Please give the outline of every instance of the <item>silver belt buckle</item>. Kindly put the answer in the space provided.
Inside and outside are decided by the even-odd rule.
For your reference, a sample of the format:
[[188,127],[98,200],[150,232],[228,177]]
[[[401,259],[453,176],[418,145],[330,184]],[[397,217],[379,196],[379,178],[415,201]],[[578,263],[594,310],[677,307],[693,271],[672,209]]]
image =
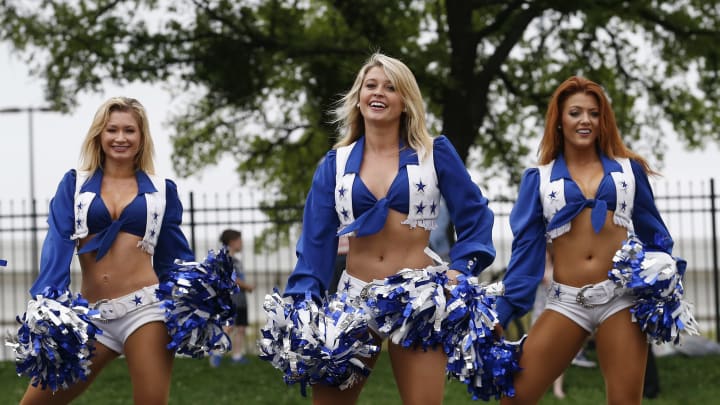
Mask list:
[[113,300],[106,299],[102,299],[95,304],[94,308],[100,312],[100,315],[103,320],[111,320],[120,318],[127,313],[127,308],[122,303],[116,302],[110,302]]
[[597,305],[587,302],[588,298],[584,295],[585,291],[589,289],[594,287],[593,283],[588,285],[584,286],[583,286],[579,291],[576,296],[576,302],[582,306],[583,307],[589,309],[594,307]]
[[368,298],[370,294],[370,290],[372,287],[372,283],[367,283],[362,289],[359,295],[360,298],[364,300]]

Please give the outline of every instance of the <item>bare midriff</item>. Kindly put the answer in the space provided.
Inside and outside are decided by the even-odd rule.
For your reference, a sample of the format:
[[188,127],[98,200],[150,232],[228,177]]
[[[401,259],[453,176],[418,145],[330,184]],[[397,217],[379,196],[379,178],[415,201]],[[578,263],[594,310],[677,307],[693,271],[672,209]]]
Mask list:
[[[99,300],[116,298],[130,293],[143,287],[157,283],[158,279],[153,269],[151,256],[136,245],[142,238],[125,232],[120,232],[107,253],[100,261],[96,261],[96,252],[89,252],[78,256],[82,273],[81,294],[91,303]],[[81,247],[95,235],[91,235],[79,242]]]
[[585,209],[575,218],[571,222],[571,230],[553,240],[550,246],[550,252],[553,259],[553,279],[559,283],[579,287],[604,281],[608,279],[608,272],[611,268],[614,255],[627,237],[627,229],[613,223],[613,211],[608,211],[604,225],[598,234],[592,228],[590,217],[591,209]]
[[402,223],[408,215],[390,209],[384,228],[379,232],[370,236],[350,238],[350,245],[346,261],[346,269],[349,274],[364,281],[370,281],[387,277],[396,273],[403,268],[423,268],[433,264],[432,259],[424,253],[424,249],[428,245],[429,231],[421,227],[412,228]]

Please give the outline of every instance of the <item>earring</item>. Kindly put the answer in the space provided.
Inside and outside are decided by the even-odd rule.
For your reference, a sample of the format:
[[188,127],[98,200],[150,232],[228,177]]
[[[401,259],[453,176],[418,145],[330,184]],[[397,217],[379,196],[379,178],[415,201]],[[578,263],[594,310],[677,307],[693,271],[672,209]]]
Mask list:
[[562,126],[560,125],[558,125],[557,128],[558,130],[562,130]]
[[359,108],[360,106],[360,105],[358,102],[356,105],[356,108]]

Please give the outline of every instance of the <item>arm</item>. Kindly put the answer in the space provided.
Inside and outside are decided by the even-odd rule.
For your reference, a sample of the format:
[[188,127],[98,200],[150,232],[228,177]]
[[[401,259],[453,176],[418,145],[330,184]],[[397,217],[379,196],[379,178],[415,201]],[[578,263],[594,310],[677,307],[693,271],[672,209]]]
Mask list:
[[320,299],[328,287],[333,275],[338,245],[337,231],[339,223],[335,209],[334,189],[335,185],[335,150],[329,152],[320,164],[314,175],[312,184],[304,208],[302,233],[296,247],[297,262],[294,270],[289,277],[284,295],[304,295],[307,291],[311,292],[314,298]]
[[157,275],[161,279],[171,270],[178,267],[174,260],[179,259],[185,261],[194,261],[195,257],[183,232],[180,227],[182,220],[183,207],[178,195],[176,184],[172,180],[166,179],[166,206],[162,225],[153,257],[153,266]]
[[638,237],[643,243],[647,251],[664,251],[671,255],[674,243],[666,226],[656,206],[654,195],[647,176],[642,167],[636,162],[631,159],[631,164],[635,179],[636,187],[633,216],[633,226]]
[[509,264],[503,280],[505,287],[505,294],[497,299],[497,309],[501,326],[506,327],[510,319],[524,315],[531,309],[535,298],[535,292],[544,275],[546,250],[545,227],[541,202],[539,194],[539,173],[537,169],[527,169],[524,174],[520,186],[518,197],[510,215],[510,224],[513,234],[512,250]]
[[494,222],[494,215],[488,206],[488,200],[482,194],[479,187],[473,182],[465,166],[450,141],[444,135],[434,139],[434,159],[440,191],[447,204],[448,210],[457,233],[457,240],[451,249],[449,254],[451,261],[450,269],[455,270],[467,275],[477,274],[492,263],[495,257],[495,250],[492,240],[492,229]]
[[76,176],[75,170],[69,170],[59,184],[55,195],[51,200],[49,206],[48,224],[49,228],[42,246],[39,276],[30,289],[30,293],[33,297],[42,292],[44,288],[50,286],[60,289],[67,289],[70,283],[70,266],[76,245],[75,241],[70,238],[74,233],[74,196]]

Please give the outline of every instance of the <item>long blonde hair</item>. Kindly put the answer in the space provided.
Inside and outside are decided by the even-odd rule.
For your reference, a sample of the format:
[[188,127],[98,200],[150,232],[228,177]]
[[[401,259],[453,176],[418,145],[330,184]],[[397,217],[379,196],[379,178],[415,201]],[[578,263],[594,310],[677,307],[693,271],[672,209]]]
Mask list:
[[154,175],[154,146],[150,132],[146,111],[140,102],[133,98],[121,97],[113,97],[102,104],[97,111],[81,147],[80,164],[80,170],[93,171],[103,166],[105,156],[100,141],[100,136],[105,128],[112,112],[130,112],[136,120],[141,133],[141,145],[134,160],[135,168]]
[[538,164],[543,165],[553,161],[563,150],[563,135],[559,127],[561,123],[563,106],[566,100],[571,96],[578,93],[584,93],[592,96],[596,99],[599,109],[599,132],[597,140],[598,149],[610,158],[630,158],[637,161],[647,174],[657,174],[650,167],[646,160],[629,149],[623,142],[618,130],[615,116],[608,99],[600,85],[588,79],[578,76],[572,76],[559,85],[553,94],[546,113],[544,133],[540,144],[538,156]]
[[338,124],[339,128],[340,140],[333,146],[335,148],[351,144],[364,134],[364,122],[357,105],[364,78],[369,70],[374,67],[382,68],[404,103],[406,111],[402,112],[400,128],[400,136],[402,140],[418,153],[419,157],[423,157],[426,152],[432,150],[432,138],[427,129],[423,99],[416,80],[411,70],[401,61],[378,52],[375,52],[366,62],[359,71],[352,87],[338,102],[333,112],[335,116],[334,123]]

